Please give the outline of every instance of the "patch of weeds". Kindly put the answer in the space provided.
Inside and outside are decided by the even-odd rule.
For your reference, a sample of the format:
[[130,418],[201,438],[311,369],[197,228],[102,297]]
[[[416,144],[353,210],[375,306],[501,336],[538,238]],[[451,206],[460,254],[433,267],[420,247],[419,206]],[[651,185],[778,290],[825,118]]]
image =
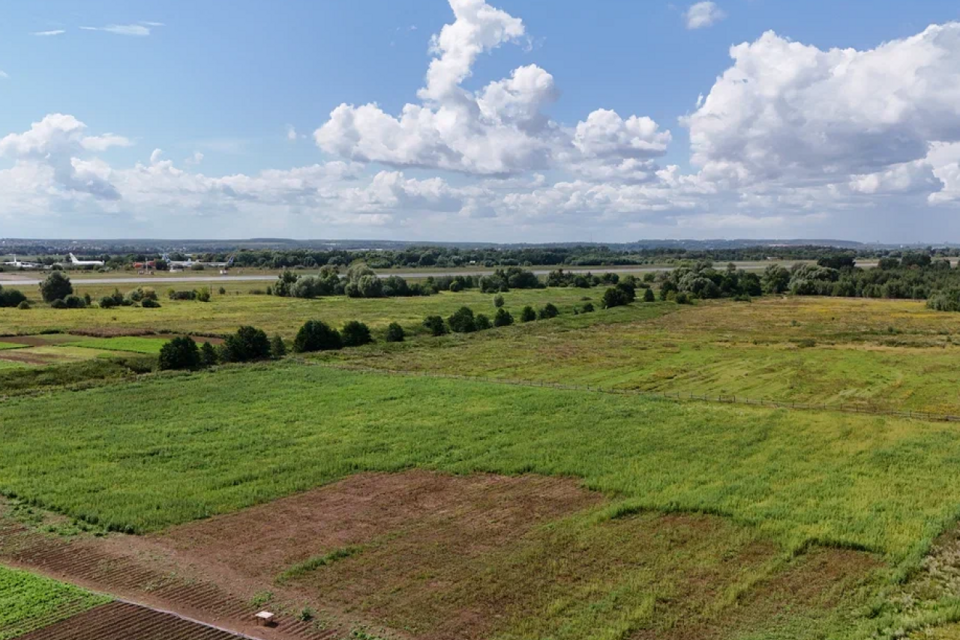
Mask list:
[[252,607],[261,607],[267,604],[272,600],[274,595],[272,591],[260,591],[251,599],[250,603]]
[[315,613],[310,607],[305,607],[298,612],[295,617],[297,621],[302,622],[307,622],[311,620],[315,617]]
[[302,576],[319,568],[350,557],[359,554],[363,549],[358,546],[351,546],[337,549],[321,556],[315,556],[293,566],[278,575],[275,580],[278,584],[282,584],[288,581]]

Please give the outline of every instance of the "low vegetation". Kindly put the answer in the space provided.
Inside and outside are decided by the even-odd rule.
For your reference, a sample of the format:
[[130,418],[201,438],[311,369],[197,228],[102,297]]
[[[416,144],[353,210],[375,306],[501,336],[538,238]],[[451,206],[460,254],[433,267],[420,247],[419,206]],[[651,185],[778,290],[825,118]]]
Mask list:
[[89,593],[81,589],[21,571],[0,566],[0,640],[10,640],[25,634],[33,630],[64,619],[100,604],[107,602],[109,598]]

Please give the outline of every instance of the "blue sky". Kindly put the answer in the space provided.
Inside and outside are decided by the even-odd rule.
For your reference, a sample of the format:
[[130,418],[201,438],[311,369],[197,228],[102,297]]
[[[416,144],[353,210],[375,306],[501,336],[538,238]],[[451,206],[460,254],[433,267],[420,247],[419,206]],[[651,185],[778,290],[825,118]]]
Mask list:
[[[707,19],[691,28],[691,3],[610,0],[598,3],[534,0],[329,1],[323,2],[79,2],[5,3],[0,33],[0,167],[0,236],[221,237],[270,236],[464,240],[621,240],[645,237],[841,237],[885,241],[960,239],[955,200],[960,199],[958,113],[950,110],[950,84],[960,71],[960,52],[950,22],[960,18],[960,6],[949,2],[789,2],[769,0],[719,0],[699,9]],[[432,60],[453,59],[477,45],[464,73],[435,82],[432,96],[418,95]],[[509,104],[482,100],[485,88],[526,67],[531,90],[508,86]],[[407,103],[432,122],[394,126]],[[451,24],[448,50],[431,48],[431,38]],[[856,50],[856,61],[829,53],[834,48]],[[849,66],[857,71],[838,88],[836,77]],[[729,49],[741,43],[749,48],[735,63]],[[731,69],[747,79],[717,80]],[[378,111],[351,110],[376,103]]]

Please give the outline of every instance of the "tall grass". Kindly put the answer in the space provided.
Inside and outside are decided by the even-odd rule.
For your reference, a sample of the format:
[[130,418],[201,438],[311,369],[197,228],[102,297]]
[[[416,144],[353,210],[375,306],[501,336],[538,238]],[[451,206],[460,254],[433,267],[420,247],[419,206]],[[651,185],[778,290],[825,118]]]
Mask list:
[[894,562],[914,562],[946,524],[957,515],[960,495],[954,472],[960,462],[960,445],[955,426],[864,416],[716,406],[461,381],[350,372],[287,363],[160,379],[30,399],[13,399],[0,406],[0,491],[111,528],[140,533],[260,503],[364,470],[393,471],[415,467],[453,472],[536,473],[580,477],[586,486],[613,495],[624,510],[678,510],[717,513],[759,528],[791,548],[817,541],[881,553]]

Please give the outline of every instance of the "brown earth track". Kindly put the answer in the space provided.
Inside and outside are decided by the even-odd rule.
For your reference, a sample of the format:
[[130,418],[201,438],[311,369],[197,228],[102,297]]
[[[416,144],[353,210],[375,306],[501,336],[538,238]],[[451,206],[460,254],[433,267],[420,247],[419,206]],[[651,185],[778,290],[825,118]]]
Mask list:
[[68,342],[75,338],[67,334],[44,334],[42,335],[18,336],[6,336],[0,337],[0,342],[4,342],[17,344],[21,344],[27,346],[44,346],[61,343]]
[[89,610],[54,624],[21,636],[19,640],[237,640],[240,636],[171,615],[126,603],[112,602]]

